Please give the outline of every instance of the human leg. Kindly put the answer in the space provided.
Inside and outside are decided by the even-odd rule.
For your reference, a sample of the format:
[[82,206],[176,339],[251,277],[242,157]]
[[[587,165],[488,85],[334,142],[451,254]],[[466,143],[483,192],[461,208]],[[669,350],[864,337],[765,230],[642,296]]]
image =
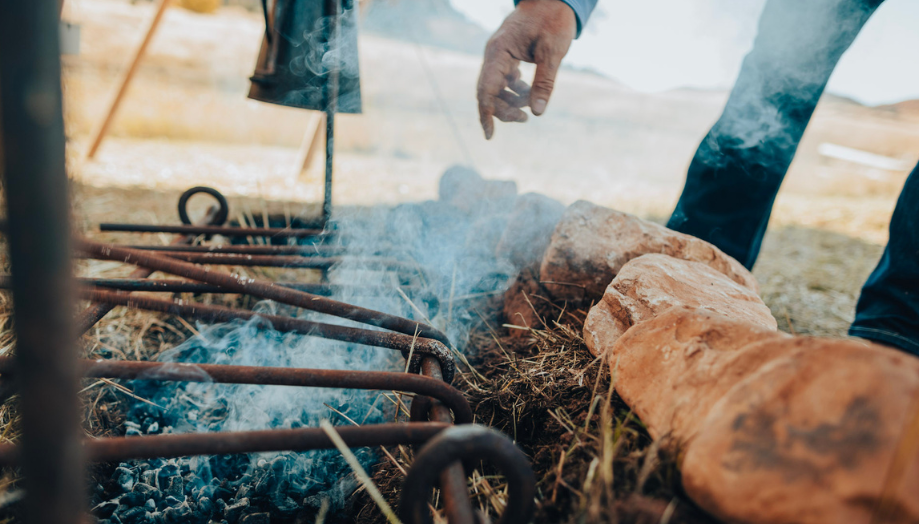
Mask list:
[[744,60],[740,74],[721,117],[704,139],[690,165],[683,192],[667,227],[709,241],[751,269],[756,260],[775,197],[810,118],[837,62],[882,0],[769,0],[764,9],[753,48]]
[[856,317],[849,331],[850,335],[877,341],[888,345],[892,345],[919,356],[919,164],[906,180],[891,220],[889,241],[878,265],[865,284],[856,307]]

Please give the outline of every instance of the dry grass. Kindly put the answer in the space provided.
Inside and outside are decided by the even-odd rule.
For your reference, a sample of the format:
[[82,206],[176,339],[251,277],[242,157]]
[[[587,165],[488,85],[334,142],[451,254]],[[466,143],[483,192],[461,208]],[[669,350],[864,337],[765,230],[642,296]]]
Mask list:
[[[544,317],[545,328],[530,330],[525,338],[512,338],[506,330],[483,320],[496,315],[482,315],[482,321],[470,336],[468,354],[473,355],[470,368],[457,381],[473,407],[477,423],[495,427],[514,439],[532,461],[538,484],[536,522],[715,522],[696,509],[680,492],[679,477],[673,452],[660,442],[654,444],[641,424],[613,391],[614,380],[606,363],[591,355],[580,337],[586,310],[568,311],[550,306],[554,317]],[[475,508],[492,517],[498,516],[506,501],[507,487],[499,472],[486,467],[475,472],[468,482]],[[374,479],[391,502],[397,502],[403,473],[411,466],[412,452],[403,447],[387,451],[386,459],[376,469]],[[364,496],[358,502],[358,522],[382,522],[381,517]],[[438,505],[438,495],[431,499]]]

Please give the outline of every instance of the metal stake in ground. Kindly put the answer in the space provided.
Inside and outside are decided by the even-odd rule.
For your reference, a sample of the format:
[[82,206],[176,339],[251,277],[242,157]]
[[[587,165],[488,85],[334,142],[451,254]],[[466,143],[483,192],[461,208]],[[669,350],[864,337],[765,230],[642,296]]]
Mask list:
[[65,147],[61,89],[58,3],[47,1],[3,2],[0,17],[0,64],[0,128],[8,223],[8,236],[13,282],[13,307],[22,420],[21,452],[26,494],[24,521],[29,524],[76,524],[83,521],[83,466],[77,396],[76,339],[73,321],[74,311],[68,193],[64,154]]

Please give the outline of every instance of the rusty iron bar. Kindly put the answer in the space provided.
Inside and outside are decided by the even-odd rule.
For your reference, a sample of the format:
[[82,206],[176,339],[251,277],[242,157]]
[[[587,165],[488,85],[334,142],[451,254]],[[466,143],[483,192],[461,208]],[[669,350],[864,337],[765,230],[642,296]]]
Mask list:
[[74,327],[74,285],[72,279],[70,210],[65,159],[65,141],[62,105],[58,3],[49,1],[3,2],[0,22],[0,171],[3,175],[3,199],[6,210],[10,266],[13,274],[13,325],[16,341],[15,360],[19,375],[16,386],[20,394],[22,471],[25,493],[23,520],[26,524],[76,524],[84,520],[84,476],[79,413],[76,338]]
[[319,229],[277,228],[235,227],[230,226],[192,225],[128,224],[124,223],[103,223],[98,226],[102,232],[168,233],[188,235],[220,235],[226,237],[238,237],[243,236],[285,238],[304,238],[321,236],[325,231]]
[[[188,382],[210,382],[228,384],[250,384],[255,385],[403,391],[435,398],[449,409],[458,424],[472,423],[473,416],[470,405],[461,393],[441,379],[409,373],[391,372],[268,367],[153,362],[147,361],[92,360],[85,359],[78,361],[78,366],[85,378],[113,378],[127,380],[142,380]],[[17,376],[12,358],[0,356],[0,373],[4,378]]]
[[193,303],[182,303],[90,288],[84,288],[79,292],[84,299],[138,309],[161,312],[177,316],[209,322],[226,322],[234,320],[250,320],[257,317],[266,320],[275,330],[340,341],[398,350],[407,358],[411,354],[410,368],[414,373],[420,369],[422,358],[427,355],[434,357],[443,368],[444,375],[443,380],[450,384],[455,375],[455,364],[450,350],[438,341],[396,333],[320,323],[297,318],[275,315],[259,314],[253,311]]
[[[462,463],[454,462],[440,471],[440,485],[444,498],[444,510],[450,523],[477,522],[472,504],[468,496],[467,479]],[[429,406],[429,417],[432,422],[452,423],[451,411],[444,405],[427,397],[416,397],[413,402],[423,401],[425,406]],[[421,371],[422,375],[435,379],[443,380],[442,369],[438,360],[431,358],[423,358],[421,365]]]
[[382,328],[406,335],[437,340],[448,347],[451,343],[445,334],[429,325],[401,317],[356,306],[281,286],[273,282],[214,271],[208,268],[142,251],[129,249],[115,245],[95,242],[84,239],[77,239],[77,250],[91,255],[95,258],[118,261],[169,273],[201,282],[220,286],[237,292],[307,309]]
[[[450,428],[440,433],[418,451],[404,482],[400,503],[401,518],[408,524],[429,524],[433,522],[427,505],[439,474],[443,490],[443,472],[458,467],[462,473],[463,468],[458,461],[462,460],[468,464],[486,461],[496,466],[506,476],[509,500],[497,524],[526,524],[530,522],[535,508],[536,479],[527,458],[507,436],[492,429],[474,425],[465,425]],[[448,509],[448,521],[454,521]]]
[[[92,303],[77,317],[77,332],[82,334],[90,329],[110,312],[114,306],[106,303]],[[225,221],[225,216],[223,212],[226,208],[215,206],[211,206],[208,210],[203,220],[204,224],[214,224],[222,217]],[[129,278],[134,279],[145,279],[155,272],[153,269],[139,267],[129,274]],[[170,247],[193,243],[195,235],[185,235],[174,239]]]
[[342,263],[353,262],[361,269],[375,270],[386,269],[406,271],[412,271],[416,268],[410,264],[389,258],[379,257],[308,257],[302,256],[214,253],[191,253],[172,251],[157,251],[158,255],[197,264],[295,268],[312,269],[329,269]]
[[[114,278],[76,278],[79,284],[117,290],[135,292],[158,292],[208,294],[234,294],[237,293],[218,286],[184,280],[172,279]],[[345,293],[357,296],[375,296],[389,293],[396,294],[395,288],[380,286],[358,286],[306,283],[289,283],[285,282],[277,285],[320,295],[328,296],[338,293]],[[11,285],[10,276],[0,276],[0,289],[9,289]],[[420,289],[414,286],[400,286],[400,288],[409,295],[422,293]],[[424,293],[421,300],[433,299],[433,295]]]
[[339,85],[339,78],[341,62],[341,39],[340,22],[341,0],[324,0],[324,15],[326,19],[324,40],[328,49],[327,56],[323,61],[326,66],[326,80],[323,86],[323,97],[326,129],[325,136],[325,150],[324,195],[322,213],[324,223],[328,223],[331,219],[332,213],[332,188],[334,164],[334,156],[335,114],[338,109]]
[[273,255],[292,255],[326,257],[344,255],[347,249],[342,246],[308,245],[252,245],[220,244],[218,245],[191,245],[187,246],[163,245],[127,245],[128,248],[141,250],[198,253],[254,254]]
[[[83,445],[88,461],[110,463],[133,459],[171,458],[200,455],[214,455],[290,451],[304,451],[335,448],[327,434],[321,428],[299,428],[251,431],[190,434],[176,434],[128,437],[111,437],[85,440]],[[423,444],[450,426],[442,423],[387,423],[377,425],[336,427],[336,430],[348,446],[353,448],[366,447]],[[0,448],[0,466],[14,466],[20,463],[19,446],[4,443]]]

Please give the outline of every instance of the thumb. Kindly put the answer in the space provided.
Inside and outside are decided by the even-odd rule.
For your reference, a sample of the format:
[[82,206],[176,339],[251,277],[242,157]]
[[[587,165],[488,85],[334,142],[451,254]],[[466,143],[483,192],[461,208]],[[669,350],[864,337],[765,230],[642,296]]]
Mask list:
[[539,53],[534,57],[537,65],[533,83],[530,92],[530,106],[533,114],[540,117],[545,111],[554,87],[556,77],[564,52],[560,52],[547,51],[549,52]]

